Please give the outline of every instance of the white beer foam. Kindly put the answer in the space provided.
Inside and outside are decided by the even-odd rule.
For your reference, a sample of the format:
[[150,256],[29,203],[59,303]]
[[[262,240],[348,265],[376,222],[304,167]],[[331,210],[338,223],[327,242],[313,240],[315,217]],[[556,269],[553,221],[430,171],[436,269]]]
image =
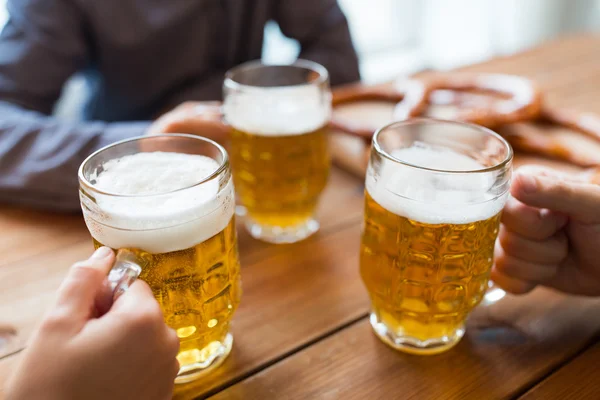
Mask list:
[[330,95],[324,94],[319,87],[307,85],[288,87],[273,87],[249,88],[243,93],[237,93],[225,97],[224,110],[227,122],[236,129],[262,136],[281,136],[298,135],[319,129],[329,122],[331,114],[331,102]]
[[[130,155],[106,162],[101,173],[93,177],[96,181],[94,187],[105,192],[116,193],[123,196],[96,195],[96,205],[91,204],[82,196],[85,220],[93,237],[103,244],[113,248],[137,248],[152,253],[162,253],[185,249],[202,242],[222,231],[232,218],[234,211],[234,198],[233,185],[230,179],[225,188],[219,192],[219,183],[217,179],[189,188],[217,170],[219,166],[215,160],[205,156],[174,153],[154,152]],[[86,210],[86,203],[94,211]]]
[[[374,175],[370,166],[366,183],[367,191],[375,201],[390,212],[422,223],[435,224],[447,223],[462,224],[488,219],[501,211],[509,193],[497,194],[489,193],[495,179],[488,173],[451,174],[428,171],[400,164],[384,159],[379,175]],[[476,171],[486,167],[467,156],[448,150],[441,150],[417,144],[412,147],[395,150],[391,154],[395,159],[420,167],[440,170],[457,171]]]

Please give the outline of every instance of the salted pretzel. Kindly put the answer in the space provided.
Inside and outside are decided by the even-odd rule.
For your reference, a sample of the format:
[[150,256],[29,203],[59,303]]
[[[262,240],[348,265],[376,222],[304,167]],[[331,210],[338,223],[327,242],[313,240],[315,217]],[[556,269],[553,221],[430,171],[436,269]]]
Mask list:
[[525,78],[513,75],[495,74],[450,73],[446,74],[436,74],[426,80],[410,80],[399,83],[406,96],[396,107],[393,119],[402,120],[419,116],[424,113],[431,98],[435,91],[448,90],[461,92],[468,91],[473,91],[496,94],[505,97],[495,102],[494,107],[476,107],[460,110],[456,118],[461,121],[468,122],[491,128],[510,123],[534,119],[540,115],[542,94],[531,81]]
[[[335,107],[340,105],[354,102],[369,101],[380,101],[394,103],[398,103],[404,99],[404,93],[399,91],[392,87],[347,86],[335,90],[332,95],[332,106]],[[368,124],[362,124],[344,120],[346,119],[336,117],[334,113],[330,121],[330,126],[333,130],[347,133],[364,139],[369,141],[375,131],[380,126],[371,126]]]
[[600,185],[600,167],[597,167],[587,171],[588,178],[589,182],[598,185]]
[[[597,166],[599,158],[594,155],[585,155],[572,146],[566,146],[564,140],[554,138],[541,132],[524,131],[520,125],[512,123],[536,120],[567,127],[600,141],[600,117],[594,114],[554,108],[542,104],[540,92],[530,80],[517,76],[496,74],[440,73],[425,79],[415,79],[399,82],[384,93],[381,89],[369,87],[354,91],[352,87],[334,94],[334,105],[356,101],[377,99],[391,101],[401,98],[395,108],[394,119],[401,120],[424,115],[429,105],[446,105],[460,106],[457,114],[452,116],[453,119],[474,123],[499,130],[515,149],[558,159],[583,167]],[[343,159],[345,151],[348,155],[341,164],[349,164],[353,172],[365,170],[369,148],[365,145],[360,151],[357,143],[348,138],[341,138],[333,140],[339,147],[335,159]],[[376,127],[366,127],[358,129],[341,121],[336,121],[333,126],[344,132],[360,137],[370,139]],[[349,160],[351,153],[354,160]]]
[[600,118],[597,114],[586,112],[578,112],[573,110],[554,108],[556,107],[543,106],[541,112],[540,119],[554,124],[566,127],[585,134],[600,141]]
[[[515,149],[530,153],[537,154],[560,160],[582,167],[588,167],[600,165],[600,154],[593,150],[596,146],[589,147],[585,142],[570,140],[568,144],[565,137],[556,137],[550,134],[530,129],[525,130],[517,124],[500,127],[498,131]],[[569,111],[557,110],[550,115],[543,111],[538,121],[565,127],[584,134],[600,143],[600,130],[592,129],[587,125],[581,125],[575,117],[580,114]],[[598,120],[597,116],[585,113],[586,117]]]
[[[517,123],[496,126],[495,129],[517,150],[533,154],[537,154],[567,162],[582,167],[597,165],[600,161],[600,157],[581,150],[574,145],[567,145],[564,140],[544,132],[540,129],[529,128]],[[600,119],[593,114],[581,113],[560,109],[551,108],[546,105],[542,105],[539,116],[536,121],[548,123],[553,125],[562,126],[584,133],[593,138],[600,140]],[[461,109],[480,108],[487,108],[492,109],[496,107],[499,100],[497,96],[493,97],[482,93],[475,93],[466,91],[438,90],[431,93],[429,103],[435,106],[456,106]]]
[[[490,127],[494,127],[501,124],[534,118],[538,116],[541,102],[541,95],[531,81],[517,76],[493,74],[476,74],[455,73],[435,75],[427,80],[411,79],[399,82],[392,86],[383,88],[354,86],[335,90],[332,99],[333,106],[353,102],[375,100],[397,102],[394,112],[394,120],[403,120],[423,115],[427,109],[430,98],[444,89],[449,93],[461,93],[466,90],[477,90],[481,92],[500,94],[507,98],[486,107],[475,107],[459,113],[458,119]],[[364,170],[368,159],[369,146],[359,149],[360,144],[355,140],[337,135],[330,138],[336,150],[334,157],[339,163],[354,172]],[[334,116],[330,125],[336,131],[363,138],[369,141],[377,127],[347,122]],[[358,159],[350,160],[351,157],[356,157],[358,153],[362,153]]]
[[[583,167],[587,167],[598,164],[600,157],[593,157],[587,156],[571,146],[566,146],[564,141],[547,135],[530,131],[524,132],[520,125],[504,124],[495,127],[511,144],[515,149],[530,153],[537,154],[565,161],[569,163]],[[600,141],[600,117],[592,113],[584,113],[542,105],[540,109],[537,121],[565,127],[585,134],[590,137]],[[446,90],[439,90],[432,93],[427,101],[434,105],[458,105],[467,109],[475,107],[492,109],[497,107],[498,98],[494,98],[480,93],[474,93],[462,91]]]
[[[457,119],[492,128],[509,123],[533,119],[539,117],[541,106],[541,93],[530,80],[515,75],[488,74],[450,73],[448,74],[437,74],[425,80],[419,79],[411,79],[398,82],[392,87],[384,87],[378,88],[357,86],[342,88],[334,91],[332,102],[333,106],[351,102],[375,100],[397,102],[394,112],[394,120],[403,120],[423,115],[427,109],[430,99],[434,97],[435,93],[444,90],[458,93],[471,90],[502,95],[505,99],[497,100],[493,106],[479,107],[472,107],[459,112]],[[336,130],[362,137],[370,138],[377,127],[355,124],[333,117],[330,125]]]

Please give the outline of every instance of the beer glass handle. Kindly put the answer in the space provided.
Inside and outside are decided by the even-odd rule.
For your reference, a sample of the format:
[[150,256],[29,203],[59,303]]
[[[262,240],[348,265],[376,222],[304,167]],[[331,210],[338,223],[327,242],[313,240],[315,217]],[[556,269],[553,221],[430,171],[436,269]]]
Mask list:
[[130,287],[139,276],[142,270],[137,261],[137,257],[133,251],[122,249],[117,252],[115,264],[108,275],[108,281],[110,289],[113,295],[113,302]]

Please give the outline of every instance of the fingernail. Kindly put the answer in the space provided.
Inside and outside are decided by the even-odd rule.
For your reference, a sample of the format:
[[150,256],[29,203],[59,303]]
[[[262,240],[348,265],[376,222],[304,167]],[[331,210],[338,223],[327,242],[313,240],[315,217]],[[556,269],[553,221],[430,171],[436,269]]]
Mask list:
[[537,182],[536,178],[530,175],[526,174],[519,174],[520,185],[521,185],[523,192],[528,193],[532,193],[536,192],[537,188]]
[[102,259],[107,257],[112,253],[112,249],[108,247],[104,246],[99,248],[94,252],[90,258],[91,259]]

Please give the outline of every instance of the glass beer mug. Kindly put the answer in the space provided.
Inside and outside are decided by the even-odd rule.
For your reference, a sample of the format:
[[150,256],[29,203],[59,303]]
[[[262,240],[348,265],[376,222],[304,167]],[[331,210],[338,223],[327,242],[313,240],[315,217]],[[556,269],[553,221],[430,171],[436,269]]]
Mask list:
[[230,149],[237,195],[244,215],[244,223],[253,237],[272,243],[287,243],[296,242],[309,236],[319,229],[319,223],[315,217],[316,205],[329,177],[330,159],[327,144],[327,132],[331,111],[331,97],[327,70],[319,64],[303,60],[299,60],[290,65],[265,65],[260,62],[249,62],[232,69],[226,75],[224,86],[224,119],[231,127],[231,145]]
[[386,126],[375,133],[366,179],[365,215],[360,254],[360,273],[371,299],[372,309],[370,320],[376,334],[386,343],[399,350],[419,354],[432,354],[444,351],[458,343],[464,333],[464,321],[471,310],[482,301],[487,289],[493,259],[494,245],[499,230],[500,214],[508,197],[511,173],[512,151],[508,143],[494,132],[478,126],[456,122],[428,119],[415,119]]
[[97,151],[84,161],[79,170],[81,204],[86,224],[97,248],[104,245],[117,250],[117,261],[108,277],[118,296],[137,276],[147,282],[161,307],[167,324],[177,332],[180,342],[178,383],[191,381],[220,364],[230,352],[232,343],[229,327],[232,316],[240,302],[240,272],[234,216],[235,198],[228,157],[223,147],[210,140],[192,135],[172,134],[136,138],[119,142]]

